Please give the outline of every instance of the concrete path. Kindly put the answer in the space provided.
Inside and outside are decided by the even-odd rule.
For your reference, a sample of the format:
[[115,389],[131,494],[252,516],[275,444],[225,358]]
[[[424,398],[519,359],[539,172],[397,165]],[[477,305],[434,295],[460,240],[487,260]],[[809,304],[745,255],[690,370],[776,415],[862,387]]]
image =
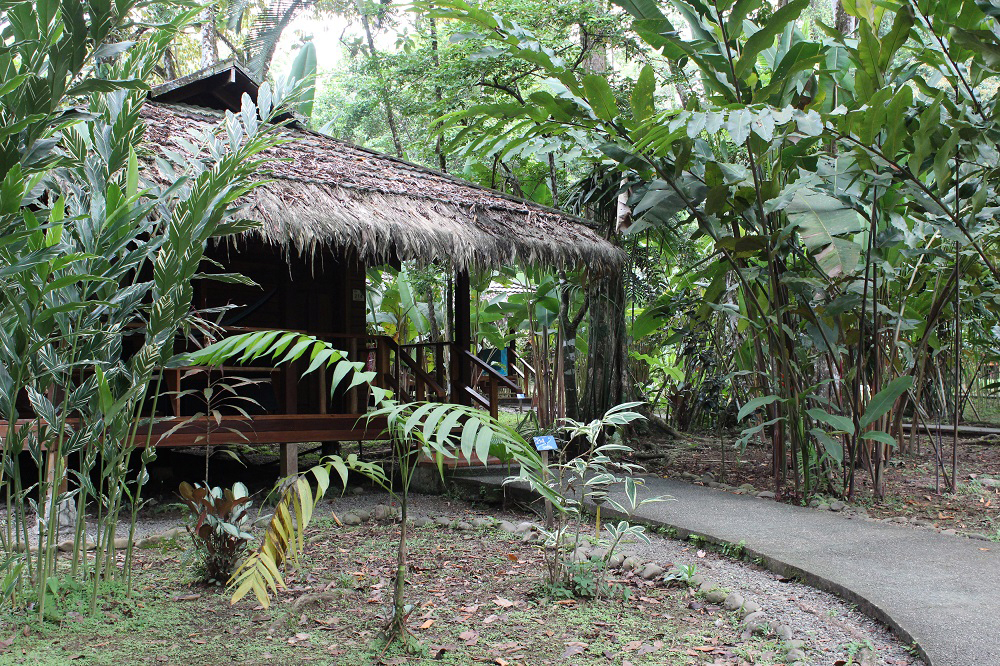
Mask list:
[[[934,531],[864,520],[696,486],[681,481],[649,477],[643,492],[674,497],[676,501],[650,504],[640,508],[636,518],[643,522],[676,528],[681,537],[694,533],[716,542],[743,543],[751,556],[762,558],[769,569],[786,576],[796,575],[808,584],[835,593],[893,629],[904,642],[915,644],[930,666],[1000,666],[1000,544],[941,534]],[[499,473],[463,474],[462,484],[498,486],[504,477]]]

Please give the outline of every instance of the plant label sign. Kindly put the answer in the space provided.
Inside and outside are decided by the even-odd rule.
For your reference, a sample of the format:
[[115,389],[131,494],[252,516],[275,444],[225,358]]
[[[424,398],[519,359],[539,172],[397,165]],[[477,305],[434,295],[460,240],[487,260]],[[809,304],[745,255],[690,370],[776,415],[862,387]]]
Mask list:
[[554,436],[550,435],[533,437],[534,443],[537,451],[556,451],[558,448]]

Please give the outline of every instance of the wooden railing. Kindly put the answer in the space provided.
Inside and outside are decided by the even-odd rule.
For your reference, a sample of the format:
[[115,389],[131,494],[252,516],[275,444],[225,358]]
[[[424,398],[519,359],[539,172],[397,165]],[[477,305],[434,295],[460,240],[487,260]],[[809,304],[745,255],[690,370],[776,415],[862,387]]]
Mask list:
[[[509,391],[515,395],[528,394],[534,382],[534,369],[512,350],[508,350],[508,377],[467,349],[462,349],[453,342],[422,343],[401,345],[391,337],[383,335],[357,335],[308,331],[296,331],[328,341],[347,352],[351,358],[364,361],[376,374],[373,384],[393,391],[400,401],[452,401],[482,406],[495,418],[498,414],[502,391]],[[286,415],[297,414],[300,368],[292,364],[284,367],[252,366],[237,366],[221,368],[236,374],[250,374],[268,376],[274,380],[276,404]],[[346,400],[347,412],[352,414],[365,413],[369,398],[363,387],[355,387]],[[329,387],[326,373],[319,373],[318,390],[319,414],[328,414]],[[181,368],[168,370],[167,383],[171,391],[180,392],[183,376],[193,368]],[[465,365],[468,370],[466,380],[455,383],[454,374],[449,378],[448,368],[456,364]],[[245,327],[226,327],[223,331],[234,334],[263,330]],[[173,416],[182,417],[179,399],[171,398]]]
[[[392,384],[391,388],[404,400],[429,400],[447,401],[448,397],[443,367],[443,348],[449,343],[430,343],[400,346],[395,340],[387,336],[375,336],[377,366],[375,370],[381,374],[388,372]],[[428,350],[437,353],[433,376],[427,371],[426,358]],[[416,360],[411,352],[417,356]]]
[[528,395],[532,393],[536,378],[535,368],[518,354],[513,348],[508,348],[508,376],[512,375],[517,377],[522,388],[521,393]]
[[487,380],[487,396],[483,395],[474,388],[478,381],[471,382],[472,386],[466,386],[462,389],[477,403],[489,410],[491,417],[497,418],[499,411],[499,390],[501,386],[512,390],[516,394],[522,390],[506,376],[497,371],[494,367],[469,351],[462,348],[459,353],[464,361],[471,364],[474,370]]

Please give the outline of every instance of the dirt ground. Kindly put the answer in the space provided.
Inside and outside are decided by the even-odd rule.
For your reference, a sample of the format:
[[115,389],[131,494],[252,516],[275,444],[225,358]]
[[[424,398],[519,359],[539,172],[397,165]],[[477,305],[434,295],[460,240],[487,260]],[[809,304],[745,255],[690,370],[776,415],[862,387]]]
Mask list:
[[[383,652],[379,638],[391,597],[398,524],[366,522],[354,527],[339,526],[333,515],[388,500],[386,496],[369,493],[325,502],[307,533],[308,547],[299,567],[286,576],[287,587],[267,610],[249,598],[232,607],[224,591],[194,583],[185,562],[186,537],[138,552],[134,595],[127,599],[123,588],[108,589],[95,617],[80,611],[87,592],[69,586],[61,590],[58,607],[46,623],[25,612],[0,614],[0,664],[222,664],[315,663],[344,665],[421,663],[519,665],[574,664],[735,666],[784,663],[784,651],[778,639],[748,634],[739,624],[738,615],[707,602],[686,585],[647,581],[632,574],[614,574],[615,593],[603,600],[548,598],[541,591],[541,548],[499,529],[489,527],[465,532],[434,525],[413,529],[407,601],[414,605],[407,624],[422,646],[418,655],[408,655],[395,648]],[[809,664],[909,665],[919,663],[882,628],[837,599],[692,544],[654,536],[652,551],[663,566],[693,562],[704,575],[759,602],[771,617],[789,625],[804,644]],[[533,517],[438,497],[419,496],[410,515],[468,520],[489,516],[517,521]]]
[[[993,540],[1000,540],[1000,480],[994,485],[990,479],[1000,479],[1000,444],[969,444],[981,437],[961,439],[957,449],[957,492],[952,493],[940,473],[935,479],[935,456],[927,438],[922,439],[919,453],[895,454],[888,465],[886,498],[877,502],[871,493],[871,479],[866,469],[858,470],[855,496],[851,503],[864,507],[872,517],[905,519],[913,523],[980,534]],[[684,435],[677,440],[649,439],[637,443],[638,457],[650,472],[669,477],[712,474],[715,480],[733,486],[752,484],[757,491],[775,491],[770,448],[754,442],[741,452],[731,444],[738,436],[728,432],[722,436],[727,443],[723,458],[718,435]],[[950,438],[944,437],[943,453],[946,457],[947,475],[951,472],[951,453]],[[804,501],[792,498],[794,487],[789,480],[782,489],[787,501]],[[649,452],[663,453],[658,458]]]

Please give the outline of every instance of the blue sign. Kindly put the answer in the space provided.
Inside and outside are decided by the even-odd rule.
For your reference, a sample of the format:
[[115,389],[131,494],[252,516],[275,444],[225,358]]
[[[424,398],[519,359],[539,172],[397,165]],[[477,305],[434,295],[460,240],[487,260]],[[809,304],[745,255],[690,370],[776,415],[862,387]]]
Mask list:
[[558,448],[555,438],[551,435],[545,435],[547,436],[534,437],[533,440],[537,451],[556,451]]

